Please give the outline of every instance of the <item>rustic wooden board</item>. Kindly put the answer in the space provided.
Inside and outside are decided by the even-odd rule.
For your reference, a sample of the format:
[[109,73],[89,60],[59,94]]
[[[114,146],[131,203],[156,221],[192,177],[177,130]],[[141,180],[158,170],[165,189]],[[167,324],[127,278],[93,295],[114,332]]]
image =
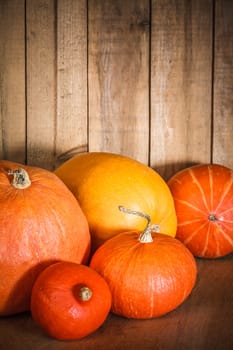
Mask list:
[[55,34],[56,30],[55,13],[55,1],[51,0],[31,0],[27,2],[27,11],[26,15],[27,27],[27,150],[27,160],[28,164],[48,168],[52,168],[54,163],[55,143],[56,113],[56,53],[55,51],[56,47]]
[[25,144],[26,133],[25,132],[26,119],[25,106],[25,27],[24,18],[25,4],[24,0],[1,0],[0,5],[0,90],[0,158],[20,162],[25,162],[26,153]]
[[220,163],[233,169],[233,27],[232,23],[233,19],[233,2],[230,0],[216,0],[215,21],[215,39],[214,62],[214,97],[213,142],[213,162]]
[[157,169],[165,178],[169,178],[174,172],[189,165],[202,162],[209,162],[211,158],[211,121],[212,61],[212,0],[174,1],[152,0],[152,27],[151,52],[151,166]]
[[75,154],[83,151],[87,151],[87,9],[85,0],[78,1],[74,0],[67,0],[63,1],[59,0],[57,8],[57,100],[56,140],[56,167],[64,161]]
[[106,151],[120,153],[133,157],[143,162],[148,163],[149,127],[149,5],[149,0],[126,1],[122,0],[112,1],[90,0],[89,5],[88,40],[89,44],[88,51],[89,120],[89,151]]

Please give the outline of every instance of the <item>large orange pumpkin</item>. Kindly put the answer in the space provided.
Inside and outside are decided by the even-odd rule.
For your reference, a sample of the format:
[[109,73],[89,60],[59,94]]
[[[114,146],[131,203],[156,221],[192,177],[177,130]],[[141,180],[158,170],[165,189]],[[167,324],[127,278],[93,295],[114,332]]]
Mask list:
[[104,152],[91,152],[78,155],[70,159],[57,168],[55,172],[64,182],[76,197],[87,218],[89,225],[92,238],[92,247],[93,251],[106,240],[120,232],[134,229],[138,230],[142,230],[144,226],[144,222],[142,218],[133,216],[122,216],[118,209],[119,204],[141,212],[145,212],[151,216],[152,224],[158,224],[160,231],[172,236],[176,233],[177,222],[172,195],[166,183],[159,174],[149,167],[131,158],[121,155]]
[[203,164],[184,169],[175,174],[168,182],[168,184],[174,197],[176,211],[178,220],[177,237],[180,240],[188,247],[195,256],[207,258],[213,258],[220,257],[233,252],[233,171],[226,167],[216,164]]
[[[192,254],[180,241],[173,237],[163,234],[153,233],[153,229],[150,225],[150,217],[144,216],[148,221],[148,226],[144,231],[140,232],[136,231],[121,233],[108,240],[96,250],[91,259],[90,266],[103,276],[109,285],[112,295],[112,312],[123,317],[132,318],[143,319],[161,316],[171,311],[180,305],[190,294],[195,284],[197,272],[197,268],[195,260]],[[137,215],[142,213],[128,211]]]
[[90,249],[90,235],[87,221],[77,201],[73,195],[60,179],[51,172],[41,169],[22,165],[7,161],[0,161],[0,315],[6,315],[18,313],[29,309],[32,286],[39,272],[46,266],[55,261],[67,260],[79,263],[87,261]]

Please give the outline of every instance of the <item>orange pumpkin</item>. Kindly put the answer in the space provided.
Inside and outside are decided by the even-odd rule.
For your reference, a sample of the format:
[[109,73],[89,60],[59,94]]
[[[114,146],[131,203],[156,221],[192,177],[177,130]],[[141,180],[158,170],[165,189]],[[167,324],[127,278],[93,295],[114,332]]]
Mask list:
[[[188,296],[191,292],[195,284],[197,272],[197,268],[195,260],[190,251],[178,240],[170,236],[156,233],[152,233],[153,227],[148,226],[141,234],[137,231],[122,233],[115,236],[107,241],[97,249],[91,259],[90,266],[103,276],[109,285],[112,295],[112,312],[118,315],[129,318],[145,319],[163,315],[171,311],[180,305]],[[128,211],[131,213],[143,216],[141,213]],[[149,216],[144,216],[149,224],[150,220]]]
[[0,161],[0,201],[1,205],[0,216],[0,315],[7,315],[25,311],[29,309],[31,288],[39,272],[46,266],[55,261],[62,260],[68,260],[76,262],[87,262],[90,249],[90,235],[87,221],[77,201],[73,195],[60,179],[52,173],[48,171],[7,161]]
[[144,222],[142,218],[138,217],[122,216],[118,209],[118,205],[120,204],[138,211],[147,212],[150,216],[153,224],[157,224],[160,231],[172,236],[175,236],[177,224],[175,210],[172,196],[166,182],[161,178],[159,174],[149,167],[135,160],[122,155],[100,152],[91,152],[78,155],[70,159],[57,168],[55,172],[64,182],[73,193],[77,199],[87,218],[89,224],[92,241],[92,247],[93,251],[109,238],[123,231],[134,230],[142,230],[144,226]]
[[226,167],[216,164],[204,164],[187,168],[175,174],[168,182],[170,188],[173,195],[174,199],[178,222],[177,235],[176,237],[184,243],[191,251],[195,256],[207,258],[214,258],[223,256],[233,252],[233,171]]
[[83,338],[97,329],[104,323],[109,313],[111,306],[111,293],[107,283],[96,271],[86,266],[69,262],[60,262],[49,266],[40,274],[35,283],[32,290],[31,305],[31,311],[34,321],[43,329],[45,333],[54,338],[61,340],[71,340]]

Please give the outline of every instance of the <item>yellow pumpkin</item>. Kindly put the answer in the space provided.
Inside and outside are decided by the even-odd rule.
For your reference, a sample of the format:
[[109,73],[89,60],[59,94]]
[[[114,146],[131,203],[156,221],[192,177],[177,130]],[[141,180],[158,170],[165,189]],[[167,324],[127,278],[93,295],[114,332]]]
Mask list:
[[103,242],[121,232],[136,230],[143,230],[144,226],[144,219],[133,215],[125,215],[119,210],[119,206],[123,206],[141,212],[146,212],[150,216],[152,225],[157,225],[156,230],[174,237],[176,233],[177,222],[173,199],[169,188],[166,183],[158,173],[151,168],[131,158],[122,155],[104,152],[90,152],[77,155],[65,162],[55,170],[55,174],[62,180],[76,197],[88,221],[92,240],[92,250],[95,251]]

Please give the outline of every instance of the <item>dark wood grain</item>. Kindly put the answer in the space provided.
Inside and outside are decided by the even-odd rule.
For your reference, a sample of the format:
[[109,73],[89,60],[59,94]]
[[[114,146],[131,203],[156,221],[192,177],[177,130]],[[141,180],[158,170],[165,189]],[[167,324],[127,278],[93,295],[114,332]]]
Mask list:
[[88,39],[89,61],[88,65],[89,87],[89,151],[107,151],[125,154],[146,163],[148,162],[149,130],[149,9],[149,1],[145,0],[123,1],[124,0],[104,1],[93,0],[88,2],[89,34]]
[[0,157],[3,159],[11,159],[18,162],[25,162],[26,155],[25,142],[26,107],[25,94],[25,25],[24,20],[25,4],[25,0],[6,0],[0,2]]
[[233,34],[233,27],[232,23],[233,13],[233,2],[230,0],[217,0],[215,8],[215,41],[214,64],[214,78],[213,101],[213,162],[223,164],[233,169],[233,148],[232,146],[233,134],[233,59],[232,55],[233,51],[233,42],[232,38]]
[[55,134],[56,160],[55,167],[59,166],[61,163],[80,151],[87,151],[87,2],[84,0],[79,1],[73,0],[57,1],[57,10],[56,19],[57,23],[56,27],[57,43],[57,69],[57,104],[56,127]]
[[177,350],[233,350],[233,344],[233,254],[226,257],[212,260],[202,259],[197,259],[198,271],[198,278],[195,287],[187,300],[179,308],[164,316],[156,319],[146,320],[132,320],[119,317],[110,314],[104,325],[95,332],[82,340],[65,342],[52,339],[43,334],[31,318],[30,314],[26,314],[0,319],[0,350],[8,350],[75,350],[126,350]]
[[27,141],[27,163],[34,166],[38,166],[44,168],[50,168],[54,161],[55,132],[56,110],[56,74],[54,64],[56,62],[55,45],[55,24],[54,1],[42,0],[32,0],[27,2],[26,11],[27,48],[26,53],[27,57],[26,61],[27,79]]

